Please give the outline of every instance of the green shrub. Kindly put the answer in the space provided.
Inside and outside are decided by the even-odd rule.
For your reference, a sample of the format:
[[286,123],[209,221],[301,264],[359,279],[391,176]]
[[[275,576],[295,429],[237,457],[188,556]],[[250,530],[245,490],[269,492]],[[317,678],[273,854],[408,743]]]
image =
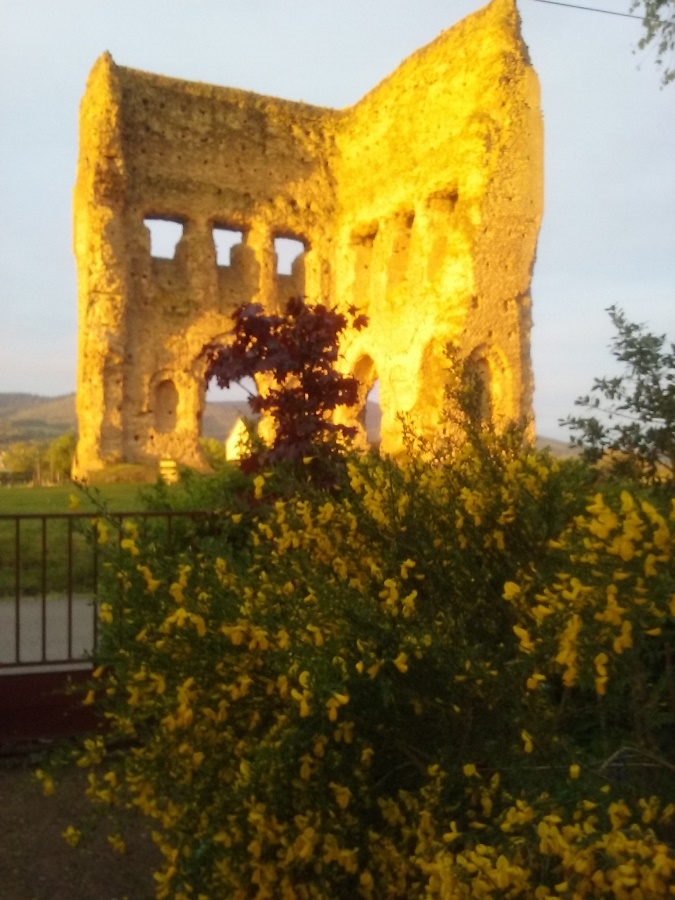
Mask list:
[[[671,848],[674,791],[671,731],[674,513],[626,493],[594,495],[594,473],[584,465],[525,450],[513,434],[498,438],[478,429],[468,442],[431,457],[413,453],[401,463],[372,456],[346,458],[328,491],[279,465],[254,477],[224,472],[217,480],[189,479],[179,504],[202,498],[217,512],[182,536],[180,553],[168,555],[161,541],[125,522],[121,540],[112,540],[99,669],[84,702],[96,704],[109,726],[79,750],[79,765],[91,766],[89,794],[95,802],[138,808],[154,821],[154,836],[165,860],[156,877],[159,898],[536,897],[666,897],[675,869]],[[650,773],[645,794],[640,773]]]

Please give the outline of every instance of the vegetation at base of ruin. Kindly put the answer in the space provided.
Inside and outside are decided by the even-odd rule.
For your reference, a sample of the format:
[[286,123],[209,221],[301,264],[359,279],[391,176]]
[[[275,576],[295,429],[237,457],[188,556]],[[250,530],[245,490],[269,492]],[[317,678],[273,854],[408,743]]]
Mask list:
[[219,470],[228,465],[226,450],[224,443],[212,438],[201,438],[200,444],[205,460],[212,469]]
[[632,12],[639,12],[643,17],[643,25],[644,33],[638,45],[642,49],[651,46],[656,50],[656,64],[663,67],[662,84],[666,85],[675,79],[675,0],[633,0],[630,7]]
[[[346,478],[328,492],[278,466],[226,478],[195,477],[187,493],[218,484],[211,496],[219,512],[171,557],[132,521],[124,524],[120,540],[109,532],[109,594],[101,609],[103,638],[98,667],[83,702],[95,704],[109,728],[87,738],[77,752],[78,763],[89,772],[88,797],[101,810],[136,809],[148,818],[164,863],[155,875],[157,897],[307,898],[450,897],[666,897],[675,876],[675,675],[671,658],[675,627],[675,507],[652,486],[597,473],[589,464],[530,450],[512,433],[500,437],[474,422],[464,443],[441,446],[430,456],[411,443],[407,459],[396,461],[341,451]],[[87,841],[74,821],[67,838]],[[52,790],[52,774],[39,773],[47,790]]]
[[560,422],[575,432],[572,442],[582,448],[587,459],[593,462],[601,461],[615,473],[662,487],[672,494],[675,483],[675,344],[667,342],[666,336],[650,333],[644,325],[630,322],[622,311],[612,305],[608,311],[616,332],[611,343],[612,355],[624,369],[620,375],[595,379],[591,394],[578,398],[575,404],[594,412],[589,416],[570,416]]
[[254,377],[258,382],[259,392],[249,397],[249,407],[254,414],[264,416],[272,423],[273,435],[269,446],[253,446],[247,463],[257,470],[281,461],[301,464],[307,460],[308,472],[315,480],[323,477],[322,461],[335,455],[336,443],[354,438],[358,429],[333,421],[333,413],[340,407],[349,408],[357,405],[359,385],[356,377],[341,374],[336,368],[340,337],[347,328],[358,331],[367,324],[367,318],[352,307],[346,315],[320,304],[310,304],[300,297],[288,299],[284,313],[268,315],[260,304],[244,304],[233,312],[232,342],[224,346],[209,345],[206,349],[208,361],[206,376],[207,383],[214,379],[221,389]]

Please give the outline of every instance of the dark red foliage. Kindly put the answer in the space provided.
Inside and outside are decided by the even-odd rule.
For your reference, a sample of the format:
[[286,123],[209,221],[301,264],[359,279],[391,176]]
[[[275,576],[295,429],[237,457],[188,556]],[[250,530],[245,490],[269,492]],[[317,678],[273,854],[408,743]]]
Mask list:
[[347,316],[321,304],[309,305],[301,297],[288,300],[285,313],[280,315],[267,315],[259,304],[241,305],[233,314],[233,340],[228,346],[210,345],[205,348],[208,360],[206,375],[207,383],[214,379],[220,388],[225,388],[246,378],[268,373],[273,379],[273,385],[263,393],[250,397],[248,402],[253,412],[271,417],[275,426],[274,443],[259,461],[263,464],[280,460],[300,461],[304,458],[330,455],[335,448],[335,438],[352,438],[357,429],[332,422],[331,415],[338,406],[353,407],[358,401],[358,380],[341,374],[334,369],[339,353],[339,335],[348,327],[360,329],[367,324],[367,318],[350,307]]

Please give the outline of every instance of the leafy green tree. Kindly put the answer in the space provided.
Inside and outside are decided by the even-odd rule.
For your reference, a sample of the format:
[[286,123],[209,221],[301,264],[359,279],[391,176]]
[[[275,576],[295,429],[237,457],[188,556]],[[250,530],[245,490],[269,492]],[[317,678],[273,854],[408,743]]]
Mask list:
[[51,481],[55,483],[60,483],[69,479],[77,441],[77,436],[73,433],[66,433],[56,438],[50,442],[45,455]]
[[625,367],[621,375],[596,379],[589,395],[578,398],[576,404],[597,413],[589,416],[569,417],[559,422],[577,433],[572,437],[572,443],[584,449],[586,457],[595,462],[607,452],[614,471],[652,481],[660,481],[668,473],[671,487],[675,476],[675,344],[667,343],[665,335],[656,335],[649,332],[644,325],[630,322],[622,311],[613,305],[608,311],[617,332],[610,345],[614,357]]
[[44,444],[37,442],[22,441],[12,443],[7,449],[4,456],[5,468],[19,481],[34,481],[41,484],[44,471],[44,463],[43,456],[45,448]]
[[[675,48],[675,0],[633,0],[630,11],[640,11],[643,16],[644,34],[638,45],[642,50],[653,43],[656,47],[656,61],[658,65],[664,66],[663,77],[664,85],[675,79],[675,67],[672,62],[672,55]],[[670,55],[670,60],[665,59]]]

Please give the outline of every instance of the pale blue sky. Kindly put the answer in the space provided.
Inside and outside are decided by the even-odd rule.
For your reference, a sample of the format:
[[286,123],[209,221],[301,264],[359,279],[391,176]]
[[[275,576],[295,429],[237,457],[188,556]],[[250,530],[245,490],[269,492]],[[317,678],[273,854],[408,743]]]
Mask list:
[[[117,63],[181,78],[211,82],[338,108],[354,103],[416,49],[483,4],[469,0],[119,0],[0,0],[0,392],[17,391],[56,395],[75,390],[77,330],[75,270],[71,247],[71,197],[76,167],[78,106],[89,70],[102,51],[109,50]],[[572,411],[574,399],[589,388],[593,377],[609,372],[611,360],[606,349],[612,334],[605,308],[616,302],[633,317],[675,337],[675,86],[662,89],[651,51],[632,53],[640,36],[640,22],[519,0],[525,39],[541,81],[546,143],[545,212],[533,282],[535,402],[539,434],[561,436],[556,420]],[[598,0],[598,5],[627,12],[629,0]]]

